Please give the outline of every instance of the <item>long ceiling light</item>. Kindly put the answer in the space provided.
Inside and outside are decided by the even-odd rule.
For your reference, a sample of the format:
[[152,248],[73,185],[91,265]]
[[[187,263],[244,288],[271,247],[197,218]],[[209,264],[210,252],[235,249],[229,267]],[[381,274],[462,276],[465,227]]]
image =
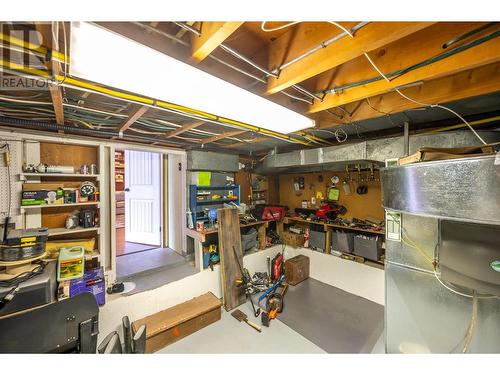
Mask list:
[[72,22],[71,34],[70,59],[70,75],[98,83],[206,112],[222,117],[256,126],[265,129],[283,133],[290,133],[315,126],[313,120],[300,114],[216,77],[153,49],[91,23],[83,22]]

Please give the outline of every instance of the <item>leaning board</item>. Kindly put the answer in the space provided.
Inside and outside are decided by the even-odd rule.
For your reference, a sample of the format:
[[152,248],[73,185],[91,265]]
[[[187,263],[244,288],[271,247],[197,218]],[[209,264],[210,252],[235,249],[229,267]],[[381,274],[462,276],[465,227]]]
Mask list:
[[219,241],[220,267],[224,306],[227,312],[246,302],[246,297],[243,288],[237,287],[236,281],[242,277],[241,272],[234,254],[233,247],[234,246],[241,266],[243,261],[240,232],[238,210],[234,208],[224,208],[217,210]]

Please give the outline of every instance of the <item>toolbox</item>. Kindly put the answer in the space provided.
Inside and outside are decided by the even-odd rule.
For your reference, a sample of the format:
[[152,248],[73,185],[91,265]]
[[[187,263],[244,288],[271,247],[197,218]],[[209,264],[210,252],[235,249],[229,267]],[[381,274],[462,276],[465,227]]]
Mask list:
[[45,252],[47,237],[47,228],[37,228],[39,229],[15,230],[10,230],[7,236],[5,245],[0,245],[0,261],[9,262],[18,261],[35,258],[41,255]]
[[310,262],[309,257],[302,255],[298,255],[290,259],[285,262],[285,278],[287,283],[291,285],[296,285],[303,281],[309,277]]
[[338,251],[346,253],[352,253],[354,249],[354,233],[345,232],[339,231],[334,231],[332,238],[332,250]]
[[354,238],[354,252],[355,254],[374,261],[378,261],[382,254],[382,241],[380,236],[376,236],[356,235]]

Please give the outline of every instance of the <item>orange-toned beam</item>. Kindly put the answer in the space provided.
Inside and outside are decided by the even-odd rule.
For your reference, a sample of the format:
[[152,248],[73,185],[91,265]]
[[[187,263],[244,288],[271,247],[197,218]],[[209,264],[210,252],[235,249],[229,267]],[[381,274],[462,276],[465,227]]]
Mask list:
[[246,130],[236,130],[238,131],[233,131],[227,132],[205,139],[200,142],[201,144],[205,144],[215,142],[229,137],[233,137],[247,132]]
[[[394,78],[389,82],[383,79],[375,82],[345,90],[334,94],[329,94],[324,97],[322,102],[317,101],[309,107],[309,113],[313,113],[336,107],[388,92],[399,87],[421,81],[427,81],[454,74],[500,61],[500,47],[499,38],[495,38],[481,44],[429,65],[417,69],[400,76]],[[389,73],[381,63],[378,67],[385,73]],[[375,77],[378,73],[373,69],[373,74]]]
[[120,125],[119,131],[124,131],[131,127],[138,119],[148,111],[149,107],[145,106],[141,106],[134,112],[128,117],[122,125]]
[[[49,89],[57,124],[60,125],[64,125],[64,115],[62,94],[62,90],[60,86],[53,84],[49,84]],[[36,22],[35,27],[38,34],[39,44],[51,49],[58,50],[57,41],[53,40],[51,23],[47,22]],[[52,71],[53,76],[59,75],[61,71],[60,67],[60,63],[54,60],[55,61],[46,61],[45,66]],[[55,42],[55,46],[53,46]]]
[[204,60],[206,57],[243,24],[243,22],[203,22],[201,25],[201,35],[199,36],[193,34],[191,38],[192,54],[192,58],[198,62]]
[[[432,22],[373,22],[356,31],[354,39],[347,36],[317,51],[282,70],[277,78],[269,77],[266,94],[273,94],[354,59],[364,53],[381,47],[432,25]],[[309,41],[315,38],[299,25],[298,30],[292,29],[270,45],[269,69],[277,68],[291,59],[315,46]],[[289,57],[283,62],[283,50],[288,49],[290,40],[296,45],[300,46],[296,54],[286,53]],[[322,27],[336,27],[325,23]],[[343,33],[339,28],[334,35]],[[294,38],[290,38],[289,33],[294,33]],[[277,43],[282,38],[286,43]],[[348,28],[352,24],[346,25]],[[280,49],[275,51],[272,49]]]
[[[428,81],[418,86],[411,87],[401,90],[402,93],[417,101],[428,104],[444,103],[487,94],[499,91],[500,85],[500,63],[495,63],[447,76]],[[360,102],[351,103],[345,108],[349,111],[356,107],[358,108],[353,116],[345,119],[348,121],[360,121],[372,118],[383,116],[421,107],[421,106],[404,98],[395,92],[391,92],[369,98],[369,102],[365,99]],[[322,119],[318,120],[318,127],[322,128],[326,127],[330,127],[336,123],[341,124],[339,120],[334,118],[333,116],[327,117],[326,112],[321,112]]]
[[171,138],[179,135],[200,126],[206,122],[203,121],[198,121],[194,122],[185,124],[178,128],[166,134],[165,135],[166,138]]

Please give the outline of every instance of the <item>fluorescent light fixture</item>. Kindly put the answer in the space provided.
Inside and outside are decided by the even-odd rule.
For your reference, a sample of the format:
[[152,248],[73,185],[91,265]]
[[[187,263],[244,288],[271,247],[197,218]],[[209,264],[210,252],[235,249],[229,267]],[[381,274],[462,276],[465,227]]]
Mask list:
[[300,114],[216,77],[146,46],[93,24],[84,22],[72,22],[71,34],[70,75],[123,90],[191,108],[277,132],[289,133],[315,126],[314,121]]

